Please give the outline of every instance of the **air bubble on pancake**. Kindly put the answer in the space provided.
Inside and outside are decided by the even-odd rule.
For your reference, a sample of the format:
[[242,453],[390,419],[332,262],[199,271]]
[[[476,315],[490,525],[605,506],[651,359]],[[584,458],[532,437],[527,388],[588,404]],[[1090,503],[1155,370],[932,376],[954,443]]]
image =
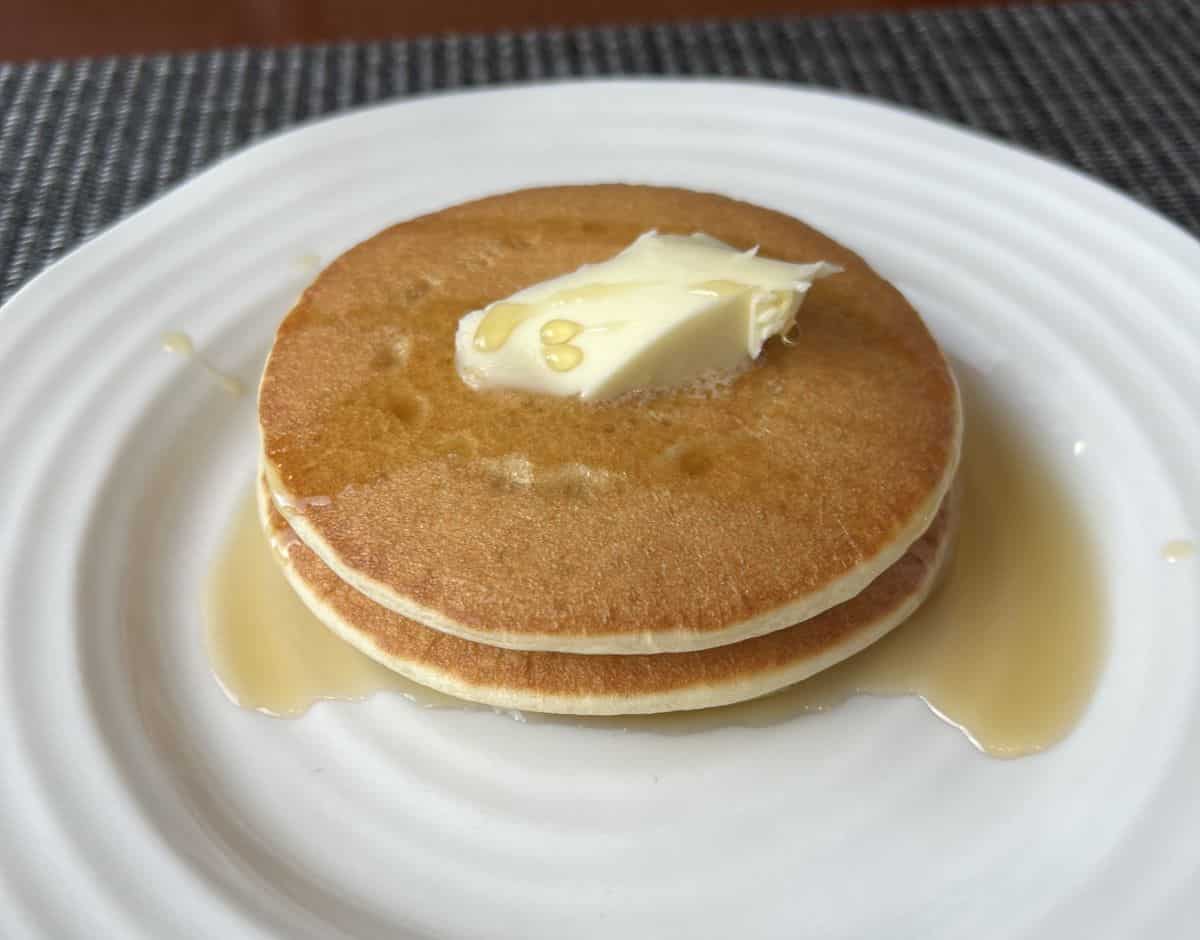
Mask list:
[[393,363],[393,357],[390,348],[382,347],[375,352],[370,361],[370,366],[374,369],[383,370],[391,367]]
[[715,463],[715,456],[710,448],[701,442],[684,440],[677,442],[666,449],[662,455],[669,465],[683,475],[689,477],[703,476],[711,470]]
[[411,340],[407,337],[401,337],[390,344],[382,345],[377,349],[371,360],[371,366],[376,369],[381,370],[406,366],[411,350]]
[[708,472],[713,465],[713,458],[709,455],[700,450],[689,450],[679,457],[679,467],[686,476],[700,476]]
[[527,250],[535,247],[540,243],[540,238],[535,234],[513,234],[504,236],[500,242],[507,248],[515,250]]
[[428,402],[424,397],[409,391],[398,391],[391,394],[387,407],[388,413],[403,423],[413,425],[424,418],[428,410]]
[[439,282],[427,277],[423,277],[414,281],[405,288],[403,296],[405,301],[409,303],[414,303],[430,293],[433,288],[437,286]]

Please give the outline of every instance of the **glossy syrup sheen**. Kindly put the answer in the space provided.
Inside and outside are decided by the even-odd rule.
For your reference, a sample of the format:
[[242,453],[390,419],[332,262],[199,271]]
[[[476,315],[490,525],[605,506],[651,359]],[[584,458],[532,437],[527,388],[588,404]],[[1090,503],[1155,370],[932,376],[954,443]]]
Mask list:
[[[864,652],[804,682],[757,701],[696,712],[633,718],[528,718],[668,733],[690,733],[718,727],[770,725],[834,707],[854,695],[918,695],[989,755],[1012,757],[1040,751],[1064,737],[1080,719],[1097,685],[1106,646],[1104,592],[1084,521],[1043,458],[1023,442],[1014,421],[968,387],[965,392],[968,428],[962,470],[962,517],[955,557],[936,592],[910,620]],[[291,592],[258,525],[252,502],[246,502],[215,568],[210,589],[210,644],[214,669],[222,686],[237,703],[276,715],[298,715],[320,699],[360,699],[377,691],[397,691],[426,706],[475,707],[425,689],[380,666],[328,632]]]
[[[647,285],[637,282],[620,283],[600,283],[562,290],[536,302],[505,301],[492,305],[477,328],[473,340],[475,347],[482,351],[494,351],[503,347],[515,329],[526,320],[554,308],[588,300],[607,299]],[[574,328],[565,337],[557,338],[554,330],[548,336],[545,328],[541,332],[542,343],[549,344],[567,342],[583,328],[575,324],[571,324]],[[556,320],[551,323],[562,323],[567,321]]]

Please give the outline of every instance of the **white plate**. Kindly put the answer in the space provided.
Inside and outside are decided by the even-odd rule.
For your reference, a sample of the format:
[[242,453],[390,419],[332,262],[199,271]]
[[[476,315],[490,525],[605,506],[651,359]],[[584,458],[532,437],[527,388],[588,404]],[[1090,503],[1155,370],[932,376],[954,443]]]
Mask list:
[[[1200,247],[1178,229],[1119,195],[1057,166],[921,117],[836,94],[714,82],[605,82],[491,91],[373,108],[285,134],[226,161],[92,241],[28,285],[0,316],[0,756],[0,935],[60,937],[924,937],[1184,936],[1200,916],[1195,880],[1200,849],[1197,563],[1161,560],[1165,540],[1196,537],[1200,507]],[[158,350],[163,331],[187,330],[211,359],[253,384],[274,326],[314,267],[386,223],[477,195],[539,183],[599,180],[661,182],[726,192],[805,217],[859,251],[911,296],[954,355],[980,368],[1056,465],[1092,518],[1110,587],[1112,656],[1093,704],[1073,736],[1044,755],[1009,763],[986,758],[913,699],[869,700],[779,725],[672,736],[516,722],[488,713],[424,711],[396,698],[319,706],[298,722],[277,721],[231,707],[211,677],[204,650],[200,586],[236,499],[246,490],[257,445],[252,401],[231,402],[197,368]]]

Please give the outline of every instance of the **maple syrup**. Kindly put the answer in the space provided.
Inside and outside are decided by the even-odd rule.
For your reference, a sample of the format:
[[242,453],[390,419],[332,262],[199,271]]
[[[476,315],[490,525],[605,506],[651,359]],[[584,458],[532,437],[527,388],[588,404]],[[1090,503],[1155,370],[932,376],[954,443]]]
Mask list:
[[[989,755],[1012,757],[1040,751],[1064,737],[1080,719],[1094,691],[1103,665],[1106,642],[1104,589],[1085,521],[1043,456],[1023,441],[1015,421],[968,384],[963,390],[967,429],[961,471],[961,522],[954,557],[936,591],[908,621],[862,653],[793,687],[751,702],[700,711],[657,716],[593,719],[526,716],[532,719],[668,733],[689,733],[717,727],[770,725],[832,708],[854,695],[917,695]],[[382,691],[399,692],[422,706],[479,708],[422,687],[375,663],[326,629],[304,606],[287,584],[257,519],[252,499],[247,499],[214,566],[209,595],[209,645],[216,677],[234,702],[274,715],[296,716],[321,699],[354,700]],[[1168,561],[1187,557],[1192,545],[1171,545]]]

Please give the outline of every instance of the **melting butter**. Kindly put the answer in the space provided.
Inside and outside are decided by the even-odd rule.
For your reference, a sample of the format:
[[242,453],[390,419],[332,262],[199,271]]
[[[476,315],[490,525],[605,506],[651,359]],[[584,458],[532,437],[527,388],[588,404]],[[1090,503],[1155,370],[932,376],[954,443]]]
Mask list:
[[[789,332],[812,281],[840,270],[828,263],[796,264],[759,257],[755,251],[741,252],[706,235],[662,236],[650,231],[611,259],[525,289],[461,318],[456,336],[456,363],[462,380],[477,388],[514,388],[589,399],[614,397],[635,389],[681,385],[706,373],[733,372],[757,356],[769,337]],[[557,348],[570,341],[572,348],[563,352]]]
[[[579,302],[609,299],[629,294],[650,285],[635,283],[595,284],[558,291],[538,303],[501,302],[487,307],[475,328],[472,346],[482,352],[491,352],[501,349],[509,339],[515,329],[527,320],[537,315],[545,307],[555,307]],[[555,320],[546,324],[541,333],[541,341],[547,345],[569,340],[571,336],[564,339],[547,338],[545,330],[551,324],[565,324],[571,322]],[[566,327],[557,325],[548,336],[552,337]],[[583,330],[582,325],[573,324],[576,329],[574,335]]]

